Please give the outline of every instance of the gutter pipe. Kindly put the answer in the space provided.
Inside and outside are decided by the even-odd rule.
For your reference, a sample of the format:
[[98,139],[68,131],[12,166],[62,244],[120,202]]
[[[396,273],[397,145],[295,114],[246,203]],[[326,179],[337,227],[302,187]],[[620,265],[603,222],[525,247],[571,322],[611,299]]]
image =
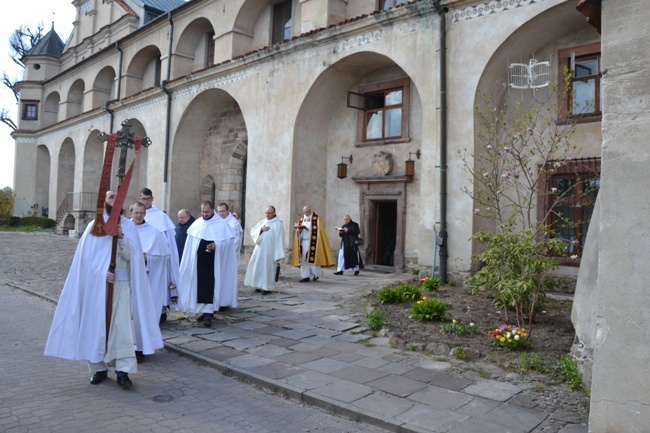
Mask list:
[[172,92],[167,88],[167,84],[171,76],[171,70],[172,48],[174,24],[170,10],[167,14],[170,26],[168,50],[167,65],[167,75],[165,80],[163,80],[161,87],[163,91],[167,96],[166,120],[165,131],[165,146],[163,174],[162,197],[162,201],[161,208],[164,213],[167,209],[167,197],[168,175],[169,154],[170,148],[170,132],[171,114]]
[[[440,18],[440,49],[439,53],[440,97],[440,216],[440,236],[439,253],[440,263],[439,267],[441,283],[446,285],[448,281],[447,274],[448,246],[447,219],[447,76],[446,53],[446,19],[445,15],[449,8],[441,6],[441,0],[434,1],[434,6]],[[434,264],[435,262],[435,246],[434,248]]]

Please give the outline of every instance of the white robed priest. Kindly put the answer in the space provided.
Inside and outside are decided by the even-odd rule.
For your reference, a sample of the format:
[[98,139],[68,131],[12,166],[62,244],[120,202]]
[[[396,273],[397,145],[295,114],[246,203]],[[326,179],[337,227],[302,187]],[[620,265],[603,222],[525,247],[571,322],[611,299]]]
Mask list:
[[[131,219],[134,223],[139,234],[146,260],[146,267],[149,285],[157,311],[165,310],[169,292],[169,280],[171,261],[171,252],[167,242],[163,234],[146,221],[146,208],[142,203],[138,202],[131,205],[130,209]],[[162,313],[160,321],[161,325],[166,319],[166,312]],[[161,319],[165,316],[165,320]]]
[[263,294],[274,290],[276,267],[285,256],[285,243],[284,245],[285,234],[282,221],[277,218],[274,206],[268,206],[265,210],[265,218],[252,228],[250,232],[252,238],[255,244],[255,247],[249,262],[245,278],[244,285],[256,288],[256,291],[261,291]]
[[[230,226],[237,234],[237,246],[238,252],[241,251],[241,248],[243,240],[243,229],[240,222],[238,218],[233,215],[229,210],[228,204],[224,202],[218,204],[217,208],[217,212]],[[238,264],[239,262],[239,253],[238,255]]]
[[[142,188],[138,201],[145,205],[146,209],[146,218],[147,222],[163,234],[170,250],[170,258],[171,266],[169,266],[168,283],[171,283],[173,287],[178,285],[180,260],[175,238],[175,225],[167,214],[155,206],[153,203],[154,198],[152,192],[149,188]],[[171,298],[177,295],[175,289],[170,290],[165,299],[164,307],[161,312],[160,322],[164,323],[166,319],[166,309],[172,302]]]
[[237,307],[237,234],[226,221],[214,212],[214,205],[209,200],[201,204],[202,217],[197,219],[190,227],[187,232],[187,238],[180,268],[180,276],[178,288],[178,307],[182,312],[200,314],[198,321],[202,321],[205,327],[211,326],[214,311],[218,311],[220,307]]
[[[97,384],[107,377],[109,365],[115,364],[118,385],[127,388],[133,385],[127,373],[137,373],[136,349],[150,355],[163,346],[158,320],[148,283],[140,239],[133,222],[120,215],[119,221],[115,272],[109,272],[113,237],[108,235],[98,236],[91,233],[96,221],[91,222],[80,239],[63,289],[57,305],[45,350],[45,355],[74,360],[88,360],[91,376],[91,384]],[[107,283],[114,283],[110,327],[106,339],[106,292]],[[103,221],[107,222],[116,198],[116,191],[107,191]]]

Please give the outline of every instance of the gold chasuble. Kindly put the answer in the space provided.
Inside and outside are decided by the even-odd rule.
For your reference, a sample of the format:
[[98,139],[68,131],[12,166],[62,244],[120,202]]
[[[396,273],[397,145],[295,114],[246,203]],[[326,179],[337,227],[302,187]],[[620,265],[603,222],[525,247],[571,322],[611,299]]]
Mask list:
[[[307,263],[323,267],[330,267],[336,265],[336,263],[326,234],[326,230],[322,222],[315,213],[312,212],[311,219],[311,234],[309,248],[309,252],[306,258]],[[294,235],[292,259],[292,265],[299,268],[301,264],[301,255],[303,254],[299,230],[296,229]],[[305,216],[303,215],[297,225],[302,227]]]

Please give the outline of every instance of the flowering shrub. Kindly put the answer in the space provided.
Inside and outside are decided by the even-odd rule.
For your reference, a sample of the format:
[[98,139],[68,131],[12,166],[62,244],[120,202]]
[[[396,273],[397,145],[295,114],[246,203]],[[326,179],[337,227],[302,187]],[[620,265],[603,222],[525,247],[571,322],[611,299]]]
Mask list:
[[446,323],[441,325],[441,331],[444,333],[459,334],[457,335],[468,334],[475,334],[479,331],[477,327],[474,323],[470,323],[467,327],[461,320],[453,319],[451,323]]
[[435,278],[425,277],[427,278],[420,279],[419,282],[424,288],[430,291],[433,291],[438,290],[441,284],[441,280],[437,277]]
[[488,335],[494,339],[495,344],[507,348],[517,350],[526,347],[528,344],[528,334],[526,330],[512,325],[503,324],[499,328],[489,331],[488,330]]
[[449,304],[433,299],[428,299],[423,297],[414,303],[412,309],[412,316],[421,321],[444,321],[446,317]]

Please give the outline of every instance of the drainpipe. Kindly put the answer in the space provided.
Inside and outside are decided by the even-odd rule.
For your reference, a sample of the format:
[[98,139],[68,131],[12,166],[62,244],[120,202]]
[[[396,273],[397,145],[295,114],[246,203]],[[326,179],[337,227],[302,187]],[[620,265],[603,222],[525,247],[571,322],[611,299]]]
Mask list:
[[167,84],[171,76],[171,70],[172,48],[174,23],[172,19],[171,12],[168,12],[168,20],[170,25],[168,51],[167,64],[167,76],[165,80],[163,80],[161,88],[167,96],[166,121],[165,132],[165,143],[164,166],[162,192],[162,211],[166,213],[167,203],[168,166],[169,159],[170,141],[171,106],[172,100],[172,92],[167,89]]
[[441,241],[439,247],[440,266],[439,264],[441,283],[447,285],[448,234],[447,229],[447,125],[447,88],[446,53],[446,24],[445,13],[449,10],[445,7],[441,6],[441,0],[437,0],[434,4],[436,11],[439,15],[440,19],[440,42],[439,60],[440,68],[439,72],[440,76],[440,192],[440,235]]
[[[120,55],[119,59],[118,74],[117,95],[117,100],[121,100],[121,87],[122,77],[123,55],[123,51],[119,44],[119,41],[116,41],[115,44],[116,49],[119,51]],[[111,131],[112,133],[112,129],[111,127]]]

